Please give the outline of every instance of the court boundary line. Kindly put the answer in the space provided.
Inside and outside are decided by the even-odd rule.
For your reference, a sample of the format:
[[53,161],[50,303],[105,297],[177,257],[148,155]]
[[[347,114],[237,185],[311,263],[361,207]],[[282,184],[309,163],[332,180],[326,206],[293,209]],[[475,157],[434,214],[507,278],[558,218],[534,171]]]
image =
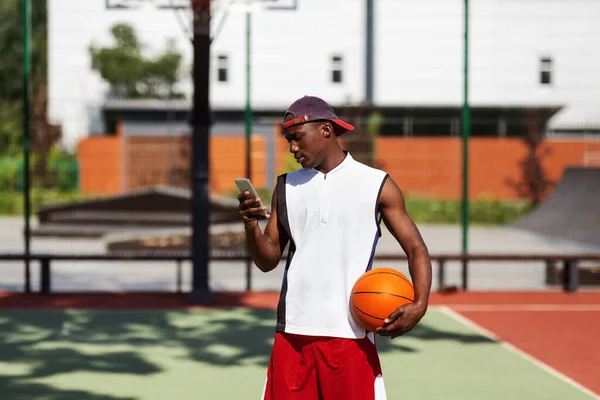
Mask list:
[[600,394],[597,394],[590,389],[562,373],[528,353],[512,344],[501,339],[492,332],[459,313],[450,306],[440,306],[436,308],[444,314],[458,322],[470,328],[481,335],[498,343],[511,352],[530,362],[534,365],[542,369],[548,373],[588,395],[593,399],[600,400]]
[[438,307],[447,307],[459,312],[527,312],[600,312],[600,304],[454,304],[456,305],[449,304],[447,305],[441,305]]

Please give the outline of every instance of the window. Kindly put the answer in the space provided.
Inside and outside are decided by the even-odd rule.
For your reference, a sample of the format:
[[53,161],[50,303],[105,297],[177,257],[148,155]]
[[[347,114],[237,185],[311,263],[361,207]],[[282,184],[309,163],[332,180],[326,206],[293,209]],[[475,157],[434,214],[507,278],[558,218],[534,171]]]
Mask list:
[[332,70],[331,68],[332,73],[331,78],[333,83],[342,83],[343,79],[343,59],[341,56],[337,55],[332,57]]
[[551,85],[552,81],[553,63],[551,58],[546,57],[540,59],[540,84],[545,85]]
[[217,77],[219,82],[228,82],[228,56],[224,55],[220,55],[219,57],[218,55],[217,68],[218,75]]

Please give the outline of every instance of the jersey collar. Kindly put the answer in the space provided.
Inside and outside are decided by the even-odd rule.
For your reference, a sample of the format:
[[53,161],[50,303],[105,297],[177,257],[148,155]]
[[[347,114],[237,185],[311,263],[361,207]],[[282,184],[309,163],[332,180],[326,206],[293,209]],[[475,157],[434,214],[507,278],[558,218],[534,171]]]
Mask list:
[[313,168],[313,169],[317,174],[328,175],[336,172],[342,169],[353,162],[355,161],[348,151],[344,150],[344,152],[346,156],[342,161],[342,162],[332,169],[332,170],[325,174]]

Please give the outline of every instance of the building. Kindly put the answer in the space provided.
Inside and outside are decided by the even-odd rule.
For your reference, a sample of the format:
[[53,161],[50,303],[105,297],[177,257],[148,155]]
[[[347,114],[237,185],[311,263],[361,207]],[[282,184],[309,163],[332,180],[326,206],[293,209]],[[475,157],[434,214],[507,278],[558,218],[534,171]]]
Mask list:
[[[593,0],[564,0],[548,2],[537,0],[472,0],[470,18],[470,101],[475,110],[486,109],[478,119],[475,113],[473,133],[512,134],[511,117],[517,109],[544,109],[549,117],[548,129],[559,132],[600,131],[600,38],[600,9]],[[373,103],[387,112],[388,119],[402,128],[395,134],[433,134],[452,135],[460,132],[458,121],[463,95],[463,0],[376,0],[374,12],[374,70]],[[294,12],[273,10],[253,14],[252,19],[252,103],[255,110],[279,114],[294,99],[305,94],[320,95],[336,105],[362,103],[365,98],[365,6],[366,0],[299,0]],[[184,27],[190,12],[146,7],[136,9],[106,10],[106,0],[51,0],[49,4],[49,103],[51,119],[63,125],[65,141],[71,146],[81,137],[104,130],[102,108],[106,98],[106,84],[90,67],[89,45],[109,43],[109,27],[116,22],[127,22],[134,26],[150,52],[160,50],[169,38],[173,38],[187,65],[191,65],[191,45]],[[211,66],[211,100],[213,109],[242,112],[245,104],[245,14],[232,12],[225,16],[224,8],[216,6]],[[191,94],[191,81],[188,75],[182,80],[180,90]]]
[[[600,40],[600,9],[594,0],[471,0],[469,61],[470,71],[469,101],[472,108],[472,136],[477,137],[521,137],[531,131],[557,136],[599,135],[600,126]],[[134,26],[149,54],[162,50],[168,38],[173,38],[190,72],[192,48],[187,31],[190,11],[148,7],[133,9],[106,9],[107,2],[135,0],[50,0],[49,5],[49,111],[52,122],[62,123],[65,146],[73,149],[84,136],[116,133],[115,122],[119,120],[125,136],[182,136],[188,128],[192,88],[190,75],[184,76],[176,89],[189,97],[177,102],[120,100],[108,97],[108,86],[91,67],[89,45],[110,45],[109,28],[120,21]],[[321,96],[333,104],[341,114],[359,121],[367,95],[367,0],[298,0],[295,11],[269,10],[252,14],[251,57],[251,101],[255,117],[253,134],[264,135],[267,164],[264,180],[269,184],[277,172],[274,157],[278,147],[272,129],[290,102],[306,94]],[[374,0],[372,105],[382,116],[379,135],[391,137],[460,137],[464,86],[464,2],[460,0]],[[225,0],[213,0],[215,5],[211,54],[211,103],[214,119],[213,136],[243,136],[246,87],[246,37],[245,14],[224,9]],[[584,145],[568,162],[582,158],[582,166],[598,160],[597,143]],[[451,182],[454,188],[460,185],[458,170]],[[511,177],[519,172],[511,165]],[[457,163],[455,154],[447,163]],[[498,177],[498,186],[503,186],[503,178]]]

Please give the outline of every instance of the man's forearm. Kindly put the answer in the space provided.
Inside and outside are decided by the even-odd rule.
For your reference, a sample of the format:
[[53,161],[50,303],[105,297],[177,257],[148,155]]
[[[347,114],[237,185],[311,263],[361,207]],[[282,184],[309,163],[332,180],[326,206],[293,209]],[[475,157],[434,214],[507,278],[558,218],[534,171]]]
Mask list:
[[412,278],[415,291],[415,303],[427,306],[429,297],[432,280],[431,263],[427,249],[423,247],[419,247],[410,254],[408,260],[410,273]]
[[249,251],[252,258],[259,269],[264,272],[270,271],[277,267],[281,258],[281,255],[277,248],[267,236],[263,234],[258,224],[251,226],[246,226],[246,235]]

